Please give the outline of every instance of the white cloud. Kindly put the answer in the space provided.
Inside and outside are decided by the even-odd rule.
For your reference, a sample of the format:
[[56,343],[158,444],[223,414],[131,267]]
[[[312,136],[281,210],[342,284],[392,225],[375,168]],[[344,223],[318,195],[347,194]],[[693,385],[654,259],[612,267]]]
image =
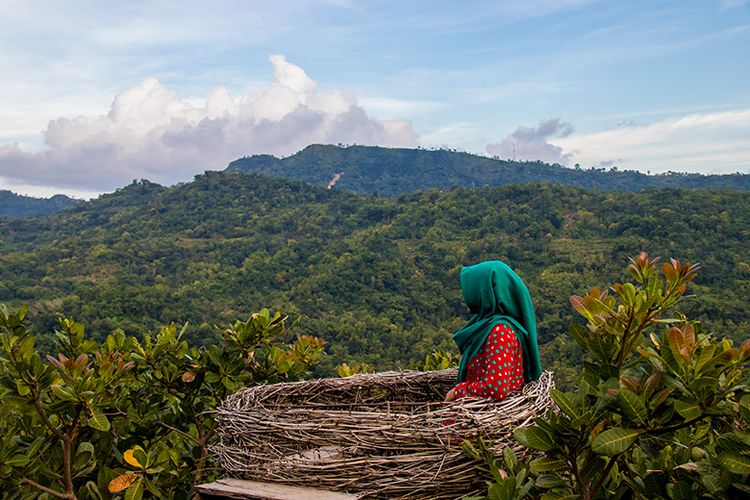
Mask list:
[[693,114],[643,125],[628,125],[605,131],[586,134],[576,134],[549,141],[568,153],[570,162],[576,162],[586,166],[597,165],[603,162],[613,162],[620,168],[656,173],[669,171],[696,172],[707,174],[716,173],[750,172],[750,108],[739,110],[713,113]]
[[562,121],[557,117],[540,123],[537,127],[519,126],[514,132],[499,143],[487,144],[486,149],[487,153],[504,159],[529,160],[538,160],[550,163],[567,163],[570,155],[563,152],[562,148],[553,144],[549,140],[555,137],[564,137],[570,135],[573,130],[571,125]]
[[274,69],[274,83],[241,96],[232,96],[224,87],[215,88],[200,105],[200,99],[183,99],[155,79],[150,78],[119,93],[115,98],[107,114],[94,118],[58,118],[50,121],[44,134],[46,150],[31,153],[17,144],[0,145],[0,176],[18,184],[70,187],[86,190],[111,190],[139,177],[166,184],[189,179],[203,170],[223,168],[232,159],[253,153],[290,154],[312,143],[351,143],[409,147],[416,145],[416,136],[410,123],[402,120],[378,120],[371,118],[357,102],[353,94],[336,90],[321,92],[314,81],[299,67],[286,61],[285,56],[273,55],[270,59]]

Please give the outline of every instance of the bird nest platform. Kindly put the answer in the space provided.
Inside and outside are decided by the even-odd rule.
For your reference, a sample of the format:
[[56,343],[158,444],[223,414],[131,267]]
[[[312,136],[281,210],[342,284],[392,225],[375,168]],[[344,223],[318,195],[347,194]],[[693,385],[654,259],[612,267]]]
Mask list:
[[546,371],[539,380],[525,385],[502,400],[464,398],[448,403],[443,402],[444,394],[455,385],[456,369],[427,372],[407,371],[356,375],[339,379],[324,379],[260,386],[244,389],[227,398],[217,410],[219,442],[211,448],[227,477],[274,482],[354,493],[363,498],[456,498],[481,491],[484,484],[476,469],[478,463],[462,452],[463,440],[477,441],[480,436],[496,452],[507,446],[523,457],[528,451],[512,438],[514,429],[532,424],[534,418],[545,414],[553,407],[550,392],[554,385],[552,374]]

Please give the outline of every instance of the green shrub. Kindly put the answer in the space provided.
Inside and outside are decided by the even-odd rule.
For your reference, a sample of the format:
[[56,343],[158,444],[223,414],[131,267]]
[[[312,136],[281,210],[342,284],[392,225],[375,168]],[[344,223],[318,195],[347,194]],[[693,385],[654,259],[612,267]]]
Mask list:
[[[501,479],[490,482],[489,498],[498,499],[520,498],[527,495],[544,498],[737,498],[750,493],[750,433],[747,426],[750,416],[750,389],[742,382],[743,368],[750,358],[750,340],[745,340],[739,348],[704,331],[701,326],[672,310],[685,296],[688,283],[696,276],[699,267],[672,260],[657,270],[657,261],[643,253],[628,266],[634,282],[614,285],[609,293],[593,289],[584,297],[572,296],[569,302],[588,323],[571,327],[571,335],[586,353],[583,371],[575,391],[552,391],[557,410],[535,420],[535,425],[515,431],[517,441],[537,452],[537,457],[522,466],[504,467],[501,461],[487,461]],[[527,479],[526,470],[533,477],[533,488],[524,488],[532,479]],[[524,472],[523,481],[518,481],[519,470]]]
[[57,355],[42,357],[35,348],[35,339],[24,324],[26,306],[12,312],[0,304],[0,395],[3,409],[0,426],[3,441],[0,450],[0,495],[4,498],[36,498],[42,491],[55,498],[104,498],[110,493],[122,493],[127,500],[141,498],[146,492],[155,497],[190,498],[194,484],[211,478],[215,472],[207,450],[215,436],[216,424],[212,411],[226,395],[246,385],[299,379],[322,353],[322,340],[300,335],[290,344],[284,343],[286,318],[278,312],[272,315],[265,309],[218,332],[222,340],[220,346],[192,347],[182,338],[186,329],[168,325],[155,334],[146,334],[140,341],[117,330],[100,344],[85,337],[83,325],[67,319],[60,320],[60,330],[55,333]]

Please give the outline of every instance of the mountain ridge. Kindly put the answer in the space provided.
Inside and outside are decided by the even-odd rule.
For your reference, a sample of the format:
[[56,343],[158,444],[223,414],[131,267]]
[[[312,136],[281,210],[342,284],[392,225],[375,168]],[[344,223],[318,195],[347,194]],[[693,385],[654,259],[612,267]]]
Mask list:
[[57,194],[49,198],[39,198],[22,195],[14,193],[8,190],[0,190],[0,217],[20,217],[50,214],[79,204],[81,201],[62,194]]
[[268,175],[299,180],[318,186],[326,187],[333,183],[336,188],[363,194],[375,194],[392,196],[434,188],[475,187],[539,182],[613,191],[639,191],[650,188],[687,188],[750,189],[750,174],[709,175],[676,173],[649,175],[636,171],[598,168],[582,169],[534,161],[511,161],[444,149],[435,150],[400,148],[387,148],[376,146],[344,146],[313,144],[290,156],[279,158],[266,154],[251,156],[232,161],[224,170]]

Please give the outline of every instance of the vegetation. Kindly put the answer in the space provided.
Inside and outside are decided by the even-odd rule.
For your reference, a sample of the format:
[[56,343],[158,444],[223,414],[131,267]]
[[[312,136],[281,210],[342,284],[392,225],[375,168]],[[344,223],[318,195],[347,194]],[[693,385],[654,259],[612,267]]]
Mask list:
[[0,217],[16,217],[38,215],[44,215],[59,211],[81,202],[63,195],[56,195],[46,199],[36,198],[20,195],[4,190],[0,190]]
[[455,351],[450,335],[466,320],[457,279],[462,265],[496,257],[512,264],[529,286],[538,315],[545,367],[553,367],[572,383],[583,354],[566,331],[575,316],[559,298],[583,293],[586,283],[622,280],[620,265],[635,248],[662,255],[678,250],[685,259],[704,262],[705,269],[692,288],[702,299],[686,303],[685,312],[711,330],[725,332],[736,341],[750,336],[750,194],[742,191],[652,190],[639,193],[598,192],[565,186],[524,185],[418,193],[392,199],[358,195],[308,186],[299,182],[228,173],[207,173],[190,183],[169,188],[142,181],[55,215],[0,222],[0,300],[16,307],[29,303],[28,321],[43,352],[53,353],[50,335],[61,315],[83,321],[92,339],[101,341],[118,327],[131,336],[170,323],[193,325],[183,337],[195,345],[213,342],[213,328],[207,317],[224,324],[266,306],[300,318],[299,333],[324,338],[329,355],[316,366],[316,374],[332,375],[340,362],[366,363],[379,370],[416,363],[435,350]]
[[304,181],[324,188],[336,178],[335,188],[365,194],[377,193],[386,197],[435,188],[476,187],[537,182],[557,183],[595,189],[629,191],[638,191],[648,188],[715,188],[750,189],[750,174],[710,175],[675,173],[648,175],[635,171],[621,171],[614,167],[609,170],[602,168],[580,169],[547,164],[537,161],[513,161],[509,159],[491,158],[451,150],[399,149],[368,146],[339,147],[331,145],[311,145],[294,155],[281,159],[268,155],[260,155],[239,159],[231,163],[226,170],[262,174]]
[[511,451],[499,459],[488,455],[486,451],[467,444],[469,454],[484,459],[494,478],[487,493],[491,499],[511,499],[529,496],[548,498],[674,498],[738,498],[750,492],[750,386],[742,383],[743,369],[750,360],[750,338],[737,347],[706,332],[701,325],[678,313],[665,317],[684,298],[687,284],[697,276],[698,266],[673,261],[662,264],[663,278],[657,271],[657,261],[643,253],[628,267],[634,281],[612,286],[611,293],[594,288],[584,297],[573,295],[570,300],[575,310],[587,320],[586,326],[573,325],[570,332],[586,354],[584,369],[575,391],[552,391],[558,411],[535,420],[535,425],[515,431],[516,440],[539,453],[537,458],[520,464]]
[[42,492],[53,498],[109,498],[108,493],[123,493],[126,500],[139,499],[145,494],[157,498],[191,498],[192,486],[216,475],[207,449],[215,437],[216,424],[212,410],[230,393],[244,386],[265,382],[290,381],[300,378],[322,353],[322,341],[306,336],[289,337],[283,316],[264,309],[242,322],[216,329],[221,344],[204,347],[191,346],[183,339],[187,326],[180,329],[172,324],[139,340],[118,330],[99,343],[85,336],[83,325],[64,318],[55,336],[56,355],[43,357],[35,348],[35,336],[27,329],[25,307],[12,311],[0,305],[0,427],[0,497],[5,498],[37,498]]

